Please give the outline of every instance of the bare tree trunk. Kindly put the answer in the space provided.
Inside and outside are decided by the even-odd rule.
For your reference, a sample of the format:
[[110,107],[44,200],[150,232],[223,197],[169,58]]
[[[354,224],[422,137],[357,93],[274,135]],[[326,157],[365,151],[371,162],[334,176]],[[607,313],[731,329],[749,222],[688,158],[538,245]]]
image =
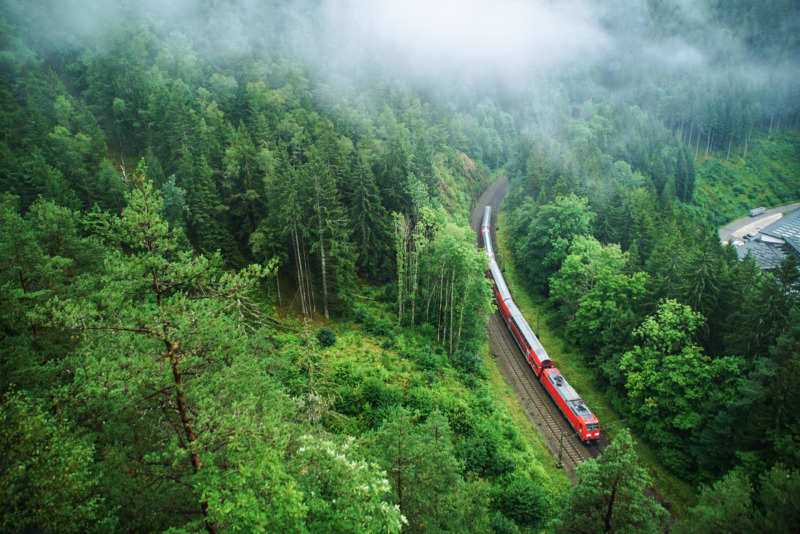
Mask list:
[[[317,218],[318,222],[319,241],[321,264],[321,270],[323,290],[323,303],[324,317],[329,320],[328,303],[327,269],[326,262],[326,258],[324,242],[324,227],[322,217],[318,216]],[[317,211],[320,211],[319,206]]]
[[773,111],[771,118],[769,132],[771,135],[772,131],[773,124],[775,112]]
[[[429,293],[426,305],[426,321],[430,322],[430,314],[429,312],[430,308],[430,304],[436,291],[436,289],[439,284],[438,282],[434,281],[433,287],[431,289]],[[440,279],[441,277],[441,271],[444,269],[443,265],[440,271]]]
[[473,281],[471,276],[469,277],[465,286],[463,299],[460,312],[459,323],[457,337],[455,346],[455,350],[458,351],[460,343],[460,339],[463,325],[463,318],[466,305],[467,301],[468,291]]
[[308,255],[308,251],[303,247],[303,252],[305,267],[306,277],[306,286],[307,296],[311,313],[312,314],[316,312],[316,305],[310,273],[310,264]]
[[410,325],[413,327],[415,323],[415,313],[416,295],[418,287],[418,283],[417,278],[418,274],[419,252],[416,248],[417,244],[415,242],[415,248],[413,260],[412,282],[411,301],[411,320]]
[[451,278],[450,301],[450,310],[449,331],[450,343],[449,341],[450,349],[450,353],[453,354],[453,317],[455,301],[454,299],[455,291],[455,269],[453,269]]
[[695,161],[696,163],[697,159],[699,152],[699,142],[701,131],[699,131],[696,143],[696,148]]
[[731,147],[732,145],[733,134],[731,134],[731,139],[730,137],[729,145],[726,158],[726,162],[729,159]]
[[749,146],[749,143],[752,132],[752,126],[745,141],[744,152],[743,157],[746,158],[748,146]]
[[296,227],[294,227],[291,232],[293,241],[295,261],[297,274],[298,291],[300,295],[301,303],[301,309],[305,317],[308,316],[308,310],[306,306],[305,287],[302,265],[302,251],[301,253]]
[[401,324],[404,313],[404,301],[405,297],[404,293],[406,286],[408,255],[408,224],[404,214],[394,213],[396,247],[396,256],[398,280],[398,325]]
[[278,267],[276,270],[276,282],[277,294],[278,304],[280,308],[282,305],[281,298],[280,285],[280,281],[279,274],[280,270]]
[[322,272],[323,294],[323,301],[324,317],[329,320],[328,303],[328,291],[327,282],[326,261],[326,257],[324,247],[324,240],[320,236],[320,243],[321,265]]
[[444,263],[440,272],[440,287],[437,310],[439,310],[437,314],[437,342],[440,342],[442,340],[440,335],[442,324],[442,320],[444,312],[444,303],[443,299],[444,289],[444,274],[445,268]]

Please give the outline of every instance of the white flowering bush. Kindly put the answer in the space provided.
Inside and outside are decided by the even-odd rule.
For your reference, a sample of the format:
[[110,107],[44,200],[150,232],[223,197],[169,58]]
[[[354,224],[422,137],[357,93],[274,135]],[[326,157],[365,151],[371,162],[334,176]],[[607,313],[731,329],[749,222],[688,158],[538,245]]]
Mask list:
[[306,524],[309,531],[346,532],[398,533],[406,522],[397,505],[390,504],[391,487],[385,473],[376,465],[362,459],[355,446],[355,440],[351,437],[336,442],[307,435],[300,438],[301,445],[297,450],[292,463],[295,477],[306,492],[305,503],[308,508]]

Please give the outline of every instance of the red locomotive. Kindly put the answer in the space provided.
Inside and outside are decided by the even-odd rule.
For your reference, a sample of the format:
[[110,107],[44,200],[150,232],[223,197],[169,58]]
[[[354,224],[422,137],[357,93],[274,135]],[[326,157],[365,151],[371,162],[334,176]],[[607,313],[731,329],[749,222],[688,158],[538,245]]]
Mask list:
[[487,277],[493,281],[493,291],[500,311],[515,341],[526,358],[534,373],[584,443],[595,442],[599,437],[600,433],[598,421],[572,387],[553,364],[546,351],[524,318],[513,300],[494,256],[490,232],[491,206],[485,208],[482,226],[482,235],[488,263]]

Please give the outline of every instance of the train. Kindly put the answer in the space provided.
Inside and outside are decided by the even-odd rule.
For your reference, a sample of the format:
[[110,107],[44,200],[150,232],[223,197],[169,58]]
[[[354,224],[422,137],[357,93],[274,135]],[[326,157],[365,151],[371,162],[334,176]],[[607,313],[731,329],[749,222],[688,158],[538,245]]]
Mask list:
[[486,206],[484,213],[481,230],[487,261],[486,275],[492,282],[493,291],[498,308],[508,328],[531,368],[534,374],[585,445],[596,443],[600,436],[599,422],[564,376],[554,365],[548,354],[514,302],[495,257],[491,237],[491,206]]

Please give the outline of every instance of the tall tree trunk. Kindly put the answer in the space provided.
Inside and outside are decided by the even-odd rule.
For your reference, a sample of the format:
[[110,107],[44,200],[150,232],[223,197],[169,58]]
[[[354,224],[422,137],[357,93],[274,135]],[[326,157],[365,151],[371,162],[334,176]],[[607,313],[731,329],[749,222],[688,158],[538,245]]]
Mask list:
[[460,339],[462,330],[464,313],[466,307],[467,301],[468,291],[473,281],[472,276],[468,277],[467,282],[465,286],[463,299],[460,312],[458,330],[455,347],[455,351],[458,351],[460,343]]
[[[190,415],[191,411],[186,403],[183,378],[179,365],[180,359],[177,353],[178,345],[171,340],[169,325],[163,312],[162,295],[166,289],[160,284],[157,271],[152,269],[151,274],[157,305],[161,312],[162,334],[167,353],[167,359],[171,365],[172,377],[175,387],[173,396],[175,400],[178,413],[182,425],[185,441],[181,439],[181,444],[189,453],[191,465],[194,473],[198,473],[202,466],[199,449],[195,443],[197,438]],[[206,530],[211,534],[216,534],[216,526],[208,520],[208,500],[201,500],[200,505]],[[150,254],[154,253],[153,245],[148,245]]]
[[307,293],[310,310],[312,315],[316,312],[316,302],[313,291],[313,287],[310,274],[310,263],[307,251],[304,246],[303,250],[303,254],[305,263],[305,267],[307,288]]
[[701,131],[699,131],[696,143],[696,150],[695,157],[695,161],[696,163],[697,159],[699,152],[699,143]]
[[408,254],[408,224],[404,214],[394,213],[396,245],[396,256],[398,280],[398,325],[401,324],[404,313],[404,305],[405,295],[404,293],[406,286]]
[[752,132],[752,125],[749,133],[745,141],[744,152],[743,157],[746,158],[747,152],[748,147]]
[[450,354],[454,353],[453,352],[453,318],[455,303],[455,269],[453,269],[451,279],[450,299],[450,303],[449,334],[450,340],[449,344],[450,348]]
[[612,526],[611,522],[613,517],[613,511],[615,503],[617,487],[618,481],[615,481],[610,498],[607,511],[604,518],[604,532],[612,532]]
[[437,310],[438,308],[437,319],[437,342],[441,342],[443,337],[440,333],[443,333],[442,324],[444,313],[444,303],[443,299],[445,294],[444,281],[445,280],[444,276],[445,268],[444,263],[440,272],[440,284]]
[[279,307],[282,307],[281,297],[279,271],[280,272],[279,266],[277,269],[276,267],[276,283],[277,295],[278,303]]
[[305,284],[302,266],[302,253],[300,249],[299,241],[296,227],[293,227],[291,232],[293,244],[295,261],[297,276],[298,292],[301,299],[301,309],[305,317],[308,316],[308,310],[306,305],[305,288]]
[[326,258],[324,242],[324,228],[321,216],[318,216],[319,245],[320,249],[321,266],[321,270],[323,290],[323,303],[324,317],[329,320],[328,303],[328,296],[327,275]]

